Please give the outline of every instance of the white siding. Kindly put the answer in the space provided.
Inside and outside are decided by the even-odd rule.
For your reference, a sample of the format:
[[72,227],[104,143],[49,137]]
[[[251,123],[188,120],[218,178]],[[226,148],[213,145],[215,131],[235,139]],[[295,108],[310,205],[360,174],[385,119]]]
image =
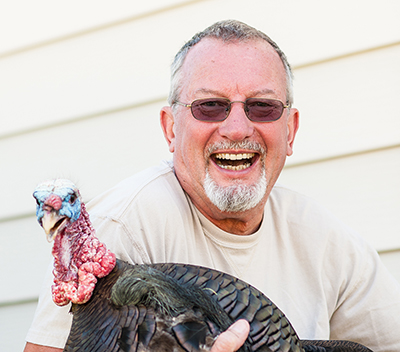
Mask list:
[[400,225],[399,221],[400,207],[400,147],[359,154],[291,167],[286,167],[280,177],[279,182],[288,186],[315,199],[328,208],[343,221],[356,230],[379,250],[395,249],[400,248]]
[[4,152],[2,156],[2,163],[9,172],[1,175],[3,185],[18,185],[18,187],[5,187],[3,193],[8,202],[0,202],[0,213],[4,217],[13,217],[34,211],[32,193],[35,186],[41,181],[49,178],[62,177],[71,179],[81,187],[81,192],[86,199],[90,199],[101,191],[110,187],[120,180],[144,168],[152,165],[158,160],[169,158],[169,153],[163,138],[158,118],[159,108],[167,103],[163,100],[134,108],[129,108],[103,115],[41,129],[7,138],[0,139],[0,147]]
[[174,0],[140,1],[71,0],[67,2],[15,0],[0,4],[0,180],[2,195],[0,201],[0,332],[0,351],[20,351],[24,344],[23,340],[32,318],[35,303],[50,256],[49,246],[34,218],[34,203],[31,194],[36,184],[46,178],[67,177],[78,183],[86,201],[120,180],[169,156],[158,122],[158,111],[166,102],[169,84],[169,65],[174,54],[191,35],[220,19],[236,18],[265,31],[282,47],[295,70],[295,104],[301,111],[301,125],[293,154],[279,181],[316,199],[357,230],[380,251],[382,260],[400,281],[400,227],[397,219],[400,209],[400,114],[396,106],[400,92],[400,32],[397,27],[400,4],[397,0],[368,1],[340,0],[331,3],[314,0],[249,0],[244,4],[242,0]]
[[358,54],[301,68],[295,70],[295,104],[300,110],[300,129],[295,144],[295,151],[293,157],[289,158],[288,164],[316,160],[395,145],[400,145],[400,124],[399,113],[396,107],[400,91],[400,85],[395,83],[400,80],[400,43],[386,48]]
[[400,281],[400,255],[399,251],[390,251],[386,252],[382,252],[380,255],[382,261],[387,267],[393,276],[399,281]]
[[85,33],[92,32],[151,16],[160,12],[165,12],[172,9],[176,6],[191,4],[200,0],[157,0],[147,1],[115,0],[111,1],[103,0],[72,0],[61,2],[55,2],[51,0],[35,0],[34,2],[25,0],[14,0],[6,5],[2,2],[0,16],[0,53],[4,55],[30,49],[35,46],[51,44],[52,41],[57,41]]
[[0,264],[2,269],[0,273],[0,281],[2,285],[0,293],[0,303],[30,300],[37,298],[37,293],[41,289],[46,270],[51,261],[51,245],[45,240],[45,236],[38,225],[34,216],[0,223],[0,241],[1,245],[0,254]]
[[26,303],[22,302],[18,304],[10,306],[0,307],[0,329],[1,333],[0,337],[0,350],[6,352],[22,351],[25,345],[25,337],[33,318],[37,302],[30,302]]

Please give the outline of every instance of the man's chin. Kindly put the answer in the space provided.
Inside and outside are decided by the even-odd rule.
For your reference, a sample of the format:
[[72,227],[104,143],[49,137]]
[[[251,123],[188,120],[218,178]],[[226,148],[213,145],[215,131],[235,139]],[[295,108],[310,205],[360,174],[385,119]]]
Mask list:
[[212,179],[208,170],[207,170],[203,186],[206,194],[209,199],[220,211],[227,212],[243,212],[251,209],[257,206],[264,198],[267,188],[267,183],[264,169],[258,180],[253,184],[245,184],[241,182],[234,182],[229,185],[220,185]]

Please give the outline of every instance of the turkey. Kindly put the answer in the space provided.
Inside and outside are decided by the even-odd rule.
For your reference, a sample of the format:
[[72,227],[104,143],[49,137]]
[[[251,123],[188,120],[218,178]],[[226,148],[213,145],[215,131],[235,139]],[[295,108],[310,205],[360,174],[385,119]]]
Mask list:
[[73,322],[64,351],[122,351],[169,351],[184,352],[209,351],[217,336],[235,321],[244,318],[250,323],[250,332],[247,340],[239,351],[325,352],[354,351],[372,351],[365,347],[349,341],[310,341],[300,340],[287,318],[271,301],[258,290],[241,280],[213,269],[186,264],[166,263],[143,265],[133,265],[118,259],[97,239],[78,189],[70,180],[57,179],[39,184],[33,194],[37,204],[36,213],[38,221],[45,231],[49,242],[54,241],[52,252],[54,259],[52,294],[53,301],[60,306],[72,303]]

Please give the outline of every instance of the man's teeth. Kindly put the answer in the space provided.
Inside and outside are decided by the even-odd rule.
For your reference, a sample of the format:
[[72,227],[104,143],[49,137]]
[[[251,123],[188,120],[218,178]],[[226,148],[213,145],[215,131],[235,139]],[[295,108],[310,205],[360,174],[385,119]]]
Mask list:
[[251,166],[250,162],[245,164],[237,165],[238,166],[228,165],[218,164],[219,166],[220,167],[228,170],[239,171],[247,168]]
[[[238,154],[224,153],[217,153],[219,154],[215,154],[215,159],[219,167],[229,170],[238,171],[245,169],[246,169],[251,166],[251,160],[254,156],[256,154],[252,153],[242,153]],[[236,163],[231,164],[230,165],[229,161],[233,161]],[[244,161],[241,163],[239,162]]]
[[253,158],[255,154],[253,153],[247,153],[235,154],[223,153],[219,153],[215,155],[216,159],[236,160],[249,159]]

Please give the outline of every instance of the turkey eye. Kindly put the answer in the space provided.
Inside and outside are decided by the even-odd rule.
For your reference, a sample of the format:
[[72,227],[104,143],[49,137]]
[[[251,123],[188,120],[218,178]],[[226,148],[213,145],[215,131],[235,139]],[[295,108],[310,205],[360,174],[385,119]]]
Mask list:
[[72,194],[69,201],[70,204],[74,204],[77,198],[78,197],[74,194]]

